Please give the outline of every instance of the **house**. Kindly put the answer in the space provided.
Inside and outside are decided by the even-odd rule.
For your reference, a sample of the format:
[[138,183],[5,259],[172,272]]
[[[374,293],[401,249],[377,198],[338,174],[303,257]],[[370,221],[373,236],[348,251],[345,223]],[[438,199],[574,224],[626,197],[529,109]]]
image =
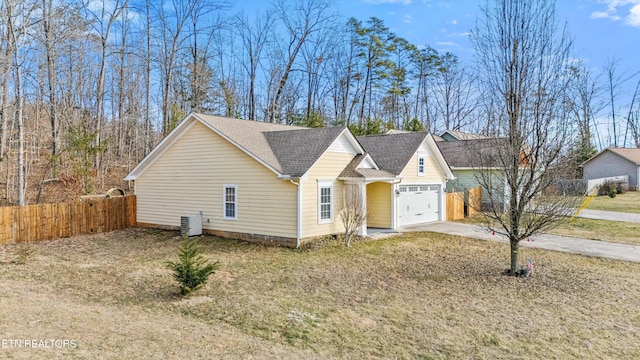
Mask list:
[[[454,176],[431,135],[425,132],[413,132],[411,133],[396,133],[380,135],[362,136],[357,138],[366,152],[370,154],[380,167],[399,178],[401,182],[392,186],[381,184],[372,184],[367,187],[367,195],[391,191],[395,195],[390,198],[391,203],[381,204],[371,204],[368,223],[373,227],[393,227],[404,226],[432,221],[444,221],[446,216],[445,208],[446,204],[445,191],[447,181],[452,180]],[[381,218],[383,208],[394,210],[391,214],[386,214]]]
[[[482,187],[482,202],[484,208],[492,204],[502,204],[503,209],[509,194],[509,189],[504,174],[504,169],[499,150],[505,140],[485,137],[471,138],[467,140],[453,140],[436,142],[439,148],[454,174],[456,179],[447,183],[447,192],[463,191],[470,188]],[[446,132],[441,137],[451,139]]]
[[632,190],[638,190],[640,177],[640,148],[607,148],[586,161],[581,165],[583,169],[583,179],[588,181],[598,179],[625,175],[629,177],[629,188]]
[[[445,219],[444,186],[454,176],[429,133],[390,135],[377,143],[393,152],[398,144],[403,150],[388,159],[376,148],[365,148],[346,127],[312,129],[211,116],[193,113],[188,116],[147,156],[137,165],[125,179],[135,181],[139,225],[177,229],[180,225],[181,216],[202,213],[203,232],[221,236],[294,247],[315,238],[343,232],[344,228],[339,217],[344,186],[357,186],[361,193],[368,215],[367,223],[361,227],[360,234],[367,235],[367,226],[393,229],[413,223]],[[430,192],[428,213],[423,211],[423,192]]]
[[468,140],[489,139],[490,137],[478,134],[466,132],[451,130],[445,130],[439,137],[444,141],[449,141]]

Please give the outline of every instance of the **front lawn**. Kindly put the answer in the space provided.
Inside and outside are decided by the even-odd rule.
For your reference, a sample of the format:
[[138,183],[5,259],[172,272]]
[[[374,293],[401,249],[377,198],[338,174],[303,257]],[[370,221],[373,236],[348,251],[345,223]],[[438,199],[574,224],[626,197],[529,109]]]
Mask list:
[[570,219],[569,218],[564,220],[555,228],[548,231],[551,234],[568,236],[589,239],[606,241],[636,245],[640,245],[640,223],[600,220],[582,218]]
[[615,198],[611,198],[608,196],[599,196],[592,199],[586,209],[609,211],[632,213],[640,213],[640,191],[629,191],[622,194],[617,194]]
[[0,331],[6,339],[75,339],[76,349],[49,349],[0,348],[1,358],[229,358],[352,358],[356,359],[389,358],[443,359],[448,358],[640,358],[637,342],[640,322],[640,264],[600,259],[534,249],[522,249],[521,260],[534,259],[536,272],[532,278],[517,278],[499,275],[508,265],[508,248],[504,244],[429,233],[406,234],[386,239],[357,243],[348,249],[336,241],[308,251],[273,248],[207,236],[199,240],[206,255],[222,264],[205,288],[184,300],[177,295],[178,289],[164,263],[176,259],[180,239],[175,232],[133,229],[32,244],[37,255],[25,264],[14,263],[19,245],[0,246]]

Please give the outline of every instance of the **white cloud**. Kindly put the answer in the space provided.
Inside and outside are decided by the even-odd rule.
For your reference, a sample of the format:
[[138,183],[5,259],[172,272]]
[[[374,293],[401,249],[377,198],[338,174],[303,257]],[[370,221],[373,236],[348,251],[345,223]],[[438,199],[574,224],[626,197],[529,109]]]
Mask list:
[[596,11],[591,14],[591,18],[594,19],[610,19],[614,21],[620,20],[619,16],[612,15],[607,12],[600,11]]
[[627,21],[631,26],[640,27],[640,4],[636,4],[630,9],[630,13],[627,19]]
[[452,19],[454,20],[448,21],[449,24],[456,25],[458,24],[458,20],[456,19]]
[[465,32],[456,32],[448,34],[447,33],[447,38],[462,38],[469,37],[471,34],[472,33],[467,31]]
[[405,23],[409,23],[413,22],[411,20],[411,15],[407,15],[409,14],[405,15],[404,14],[404,18],[402,22]]
[[640,0],[600,0],[599,2],[606,5],[607,7],[605,11],[596,11],[592,12],[591,17],[593,19],[608,19],[612,21],[619,21],[624,19],[625,23],[635,27],[640,27]]

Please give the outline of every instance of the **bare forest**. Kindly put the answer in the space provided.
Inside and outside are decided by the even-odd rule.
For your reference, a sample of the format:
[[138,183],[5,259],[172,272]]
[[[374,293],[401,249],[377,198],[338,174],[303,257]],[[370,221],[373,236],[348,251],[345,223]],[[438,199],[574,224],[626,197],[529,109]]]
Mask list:
[[[0,205],[29,204],[73,200],[84,194],[100,193],[115,187],[130,190],[123,178],[146,154],[190,112],[312,127],[345,125],[358,135],[381,133],[390,129],[431,131],[460,130],[489,134],[502,119],[496,118],[494,98],[482,92],[473,64],[465,64],[453,53],[440,53],[427,44],[413,44],[390,31],[379,18],[357,19],[340,14],[329,0],[275,1],[259,10],[238,8],[233,2],[205,0],[172,0],[164,2],[143,0],[0,0]],[[577,61],[568,62],[562,68],[568,80],[559,90],[572,142],[559,158],[579,163],[599,149],[610,145],[640,147],[640,87],[627,84],[640,81],[633,72],[618,68],[615,58],[603,67],[601,75]],[[597,125],[604,116],[607,120],[605,126]],[[635,93],[623,93],[626,88],[635,89]]]

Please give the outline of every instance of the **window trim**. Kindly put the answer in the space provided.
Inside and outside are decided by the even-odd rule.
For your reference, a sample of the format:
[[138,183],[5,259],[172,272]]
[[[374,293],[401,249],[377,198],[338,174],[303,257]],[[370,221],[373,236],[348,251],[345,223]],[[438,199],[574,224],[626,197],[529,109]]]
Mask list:
[[[424,155],[419,155],[417,165],[418,165],[417,174],[419,176],[425,176],[426,172],[426,156]],[[421,163],[422,160],[422,165]]]
[[[334,219],[334,200],[335,194],[334,189],[335,189],[333,180],[318,180],[318,195],[317,199],[318,205],[318,224],[328,224],[333,223]],[[322,203],[322,190],[327,188],[331,189],[330,190],[330,197],[329,201],[330,211],[329,218],[322,219],[322,205],[328,203]]]
[[[222,211],[223,219],[228,220],[237,220],[238,216],[238,189],[237,185],[233,184],[223,184],[222,203]],[[234,217],[227,216],[227,208],[226,210],[227,203],[234,203]],[[227,194],[227,189],[234,189],[234,202],[227,202],[226,196]]]

